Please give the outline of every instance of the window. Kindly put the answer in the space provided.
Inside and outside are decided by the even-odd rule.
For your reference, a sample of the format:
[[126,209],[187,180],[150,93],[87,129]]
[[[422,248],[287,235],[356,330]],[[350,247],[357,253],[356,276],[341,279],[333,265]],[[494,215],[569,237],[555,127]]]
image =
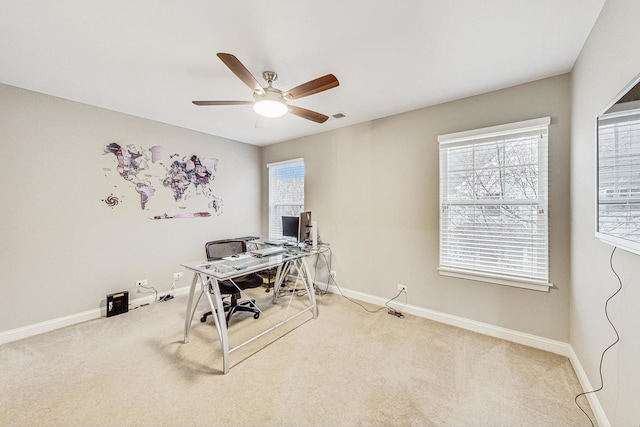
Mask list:
[[548,211],[547,154],[549,117],[510,124],[439,136],[440,156],[440,273],[444,275],[547,291],[549,286],[548,237]]
[[616,103],[613,108],[598,118],[598,185],[597,236],[605,241],[640,255],[640,101]]
[[304,160],[300,158],[292,160],[269,164],[267,166],[269,170],[269,240],[282,239],[282,216],[298,216],[304,209]]

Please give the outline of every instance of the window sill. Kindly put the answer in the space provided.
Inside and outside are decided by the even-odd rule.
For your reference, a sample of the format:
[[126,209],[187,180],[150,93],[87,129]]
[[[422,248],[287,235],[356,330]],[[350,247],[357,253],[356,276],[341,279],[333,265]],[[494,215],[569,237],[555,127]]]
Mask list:
[[448,269],[440,267],[438,270],[440,275],[445,276],[477,281],[495,284],[545,292],[549,292],[549,289],[554,286],[553,284],[540,282],[528,282],[512,280],[501,277],[485,275],[475,274],[458,270]]

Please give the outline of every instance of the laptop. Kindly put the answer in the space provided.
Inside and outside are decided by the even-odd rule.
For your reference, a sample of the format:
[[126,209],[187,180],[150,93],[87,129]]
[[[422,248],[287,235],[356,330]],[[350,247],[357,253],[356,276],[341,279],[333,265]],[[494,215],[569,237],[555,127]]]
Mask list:
[[250,251],[250,253],[259,257],[274,255],[282,253],[286,251],[286,249],[280,246],[275,246],[277,247],[270,247],[262,249],[254,250]]

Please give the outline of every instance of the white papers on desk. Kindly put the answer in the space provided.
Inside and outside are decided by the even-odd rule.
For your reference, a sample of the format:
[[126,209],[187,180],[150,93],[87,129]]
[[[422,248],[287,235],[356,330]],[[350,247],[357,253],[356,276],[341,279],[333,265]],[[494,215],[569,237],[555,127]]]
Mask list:
[[239,260],[247,258],[248,258],[252,255],[249,253],[243,253],[241,254],[236,254],[235,256],[223,257],[222,259],[230,261]]

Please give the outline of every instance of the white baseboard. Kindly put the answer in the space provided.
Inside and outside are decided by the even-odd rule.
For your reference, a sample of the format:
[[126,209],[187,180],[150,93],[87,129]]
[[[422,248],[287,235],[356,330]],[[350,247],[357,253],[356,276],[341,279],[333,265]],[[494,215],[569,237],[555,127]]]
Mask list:
[[[397,300],[390,303],[389,305],[404,313],[408,313],[449,325],[472,331],[524,345],[558,354],[569,358],[571,354],[571,349],[570,344],[493,325],[416,306],[409,304],[405,304],[402,300]],[[388,300],[368,294],[343,288],[338,289],[336,286],[330,285],[328,290],[333,293],[341,293],[348,297],[375,304],[383,307]],[[327,289],[326,283],[317,283],[316,285],[322,289]]]
[[[567,343],[517,331],[440,312],[404,303],[400,301],[393,301],[389,305],[400,312],[408,313],[442,323],[520,344],[561,355],[569,359],[575,371],[583,391],[593,390],[578,358],[571,345]],[[383,307],[389,300],[368,294],[343,288],[339,289],[335,286],[324,283],[314,283],[321,289],[325,290],[351,298],[375,304]],[[610,427],[610,424],[596,394],[592,393],[586,395],[593,412],[600,427]]]
[[[98,308],[54,319],[2,332],[0,332],[0,345],[26,338],[83,322],[96,319],[105,316],[106,311],[105,307]],[[153,302],[155,298],[155,294],[150,294],[134,299],[129,302],[130,308],[144,304]],[[188,294],[190,286],[175,289],[174,295]],[[159,298],[169,292],[158,293]]]
[[[596,394],[594,393],[585,394],[596,419],[597,423],[599,427],[612,427],[602,407]],[[573,348],[571,348],[569,359],[572,365],[580,383],[583,391],[587,391],[594,390]]]

